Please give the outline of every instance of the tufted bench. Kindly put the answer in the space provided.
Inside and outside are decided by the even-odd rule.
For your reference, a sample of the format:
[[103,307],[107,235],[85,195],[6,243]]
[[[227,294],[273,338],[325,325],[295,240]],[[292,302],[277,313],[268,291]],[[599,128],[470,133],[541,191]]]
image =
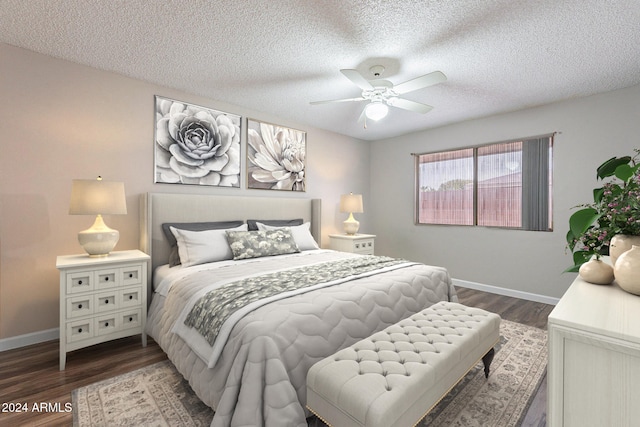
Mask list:
[[375,427],[410,426],[416,425],[481,358],[484,362],[485,376],[489,375],[489,366],[493,358],[493,347],[499,340],[500,318],[497,314],[451,302],[440,302],[314,364],[307,374],[307,408],[325,422],[336,427],[359,426]]

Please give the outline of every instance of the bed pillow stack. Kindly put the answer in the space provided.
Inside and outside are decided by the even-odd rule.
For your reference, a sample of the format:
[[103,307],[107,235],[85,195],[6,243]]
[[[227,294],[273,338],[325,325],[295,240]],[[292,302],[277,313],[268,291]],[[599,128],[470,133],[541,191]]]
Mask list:
[[211,262],[235,259],[243,259],[292,253],[319,248],[310,232],[310,222],[303,223],[302,219],[290,220],[248,220],[246,224],[242,221],[205,222],[193,223],[166,223],[162,225],[166,237],[170,244],[171,248],[169,263],[171,267],[178,265],[186,267]]
[[170,227],[170,228],[176,239],[181,263],[184,267],[211,262],[233,259],[233,254],[227,240],[226,232],[230,230],[237,231],[246,231],[248,228],[245,223],[237,227],[229,229],[217,229],[201,231],[192,231]]

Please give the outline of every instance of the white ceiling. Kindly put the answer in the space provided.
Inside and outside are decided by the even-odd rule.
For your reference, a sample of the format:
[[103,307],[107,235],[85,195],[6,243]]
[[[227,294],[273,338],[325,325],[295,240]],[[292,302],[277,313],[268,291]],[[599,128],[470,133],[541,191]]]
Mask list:
[[[456,122],[631,86],[640,83],[640,1],[566,0],[392,0],[0,0],[0,41],[45,54],[263,112],[292,121],[366,140],[376,140]],[[310,101],[360,96],[360,90],[338,71],[343,68],[356,68],[364,74],[375,64],[383,64],[387,69],[383,77],[396,84],[439,69],[449,77],[444,83],[407,94],[406,98],[432,105],[434,109],[426,115],[395,109],[384,119],[365,128],[357,121],[364,103],[309,105]]]

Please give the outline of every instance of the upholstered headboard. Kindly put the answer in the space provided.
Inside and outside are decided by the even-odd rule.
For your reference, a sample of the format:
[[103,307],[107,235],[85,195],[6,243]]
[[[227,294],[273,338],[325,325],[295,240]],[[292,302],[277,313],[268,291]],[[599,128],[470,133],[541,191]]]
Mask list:
[[[305,222],[311,221],[311,232],[316,241],[321,246],[321,199],[308,199],[273,197],[227,196],[211,195],[156,193],[146,193],[141,195],[140,206],[140,249],[151,256],[151,264],[148,276],[151,280],[153,270],[157,267],[168,262],[170,247],[162,230],[162,224],[168,222],[196,222],[259,219],[269,220],[302,218]],[[147,295],[151,295],[150,287]]]

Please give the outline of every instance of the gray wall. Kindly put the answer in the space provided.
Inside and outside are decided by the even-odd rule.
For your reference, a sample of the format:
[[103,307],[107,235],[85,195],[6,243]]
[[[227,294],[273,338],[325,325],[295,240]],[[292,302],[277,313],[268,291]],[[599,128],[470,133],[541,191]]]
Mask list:
[[[77,241],[77,232],[91,226],[94,217],[67,215],[72,178],[92,179],[99,175],[109,180],[125,182],[128,215],[105,217],[106,224],[120,231],[120,240],[115,250],[137,249],[139,240],[138,199],[142,192],[173,192],[318,198],[322,198],[323,246],[329,245],[328,233],[341,232],[345,215],[338,212],[340,195],[352,191],[369,200],[369,159],[370,145],[366,142],[292,122],[269,114],[159,86],[6,45],[0,43],[0,128],[2,132],[0,139],[0,351],[3,347],[3,339],[45,330],[49,339],[55,338],[59,312],[59,276],[55,267],[57,255],[83,253]],[[240,188],[217,188],[153,183],[154,95],[159,95],[277,124],[307,131],[307,193],[247,189],[244,168]],[[243,128],[241,147],[241,164],[246,164],[246,132]],[[366,216],[360,215],[363,233],[372,231]]]
[[[560,298],[576,275],[561,272],[572,263],[570,254],[565,251],[565,238],[572,206],[591,201],[591,192],[597,185],[595,170],[604,160],[614,156],[633,154],[633,149],[640,146],[640,85],[626,89],[461,123],[372,143],[371,162],[371,198],[368,202],[372,210],[377,252],[447,267],[454,278],[479,284],[506,288],[517,292]],[[430,152],[543,134],[555,131],[561,132],[555,139],[553,158],[554,193],[553,198],[554,232],[528,232],[477,227],[414,225],[414,170],[412,153]]]

